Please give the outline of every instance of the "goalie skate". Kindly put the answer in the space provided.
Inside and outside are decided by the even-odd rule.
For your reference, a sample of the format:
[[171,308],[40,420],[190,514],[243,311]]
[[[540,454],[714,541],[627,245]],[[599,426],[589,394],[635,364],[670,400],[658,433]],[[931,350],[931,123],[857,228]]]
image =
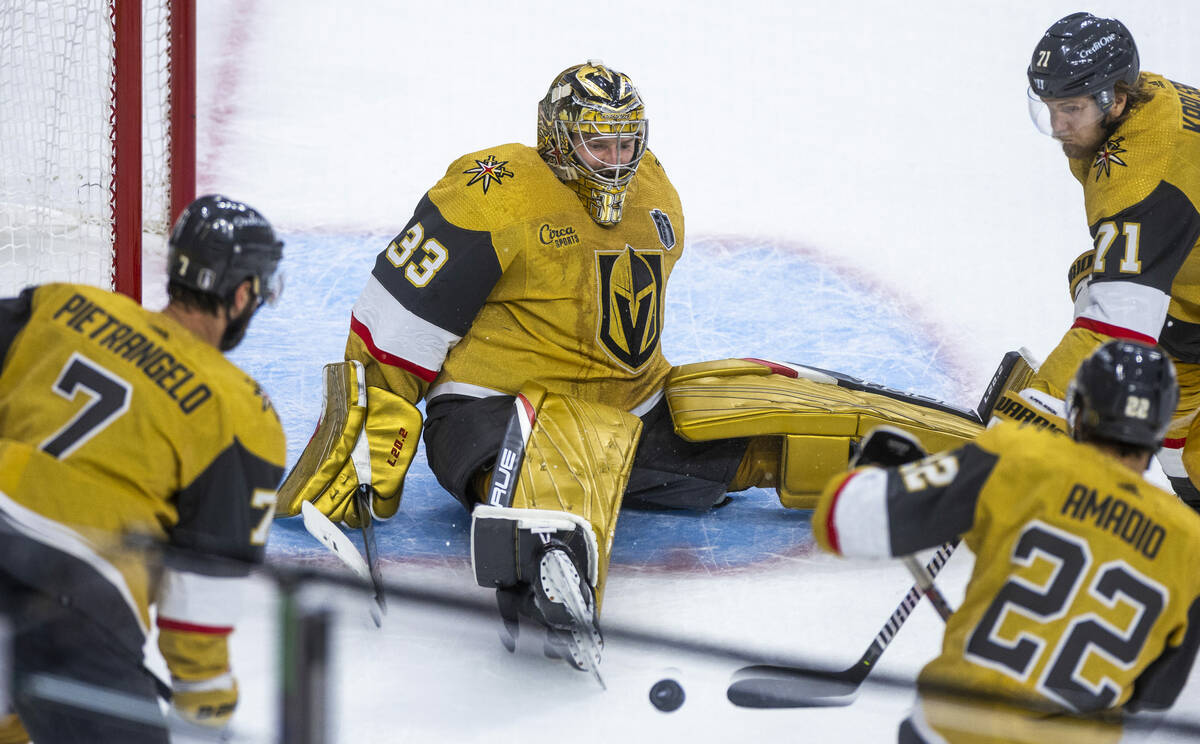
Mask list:
[[539,575],[535,586],[534,605],[548,627],[548,640],[553,646],[565,645],[564,658],[576,668],[591,673],[602,688],[607,688],[598,670],[603,642],[596,619],[594,599],[589,585],[581,579],[578,570],[566,551],[558,547],[549,547],[542,556],[539,565]]

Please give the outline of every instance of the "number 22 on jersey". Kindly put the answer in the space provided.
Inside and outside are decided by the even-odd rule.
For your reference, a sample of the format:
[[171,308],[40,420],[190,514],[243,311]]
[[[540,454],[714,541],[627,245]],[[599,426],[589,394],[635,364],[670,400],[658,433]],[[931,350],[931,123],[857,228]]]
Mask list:
[[[1013,564],[1029,568],[1039,561],[1048,561],[1053,567],[1048,578],[1039,585],[1019,575],[1012,575],[1000,589],[967,639],[965,659],[1002,673],[1026,685],[1043,658],[1047,660],[1034,686],[1039,692],[1076,711],[1095,711],[1113,706],[1123,686],[1104,674],[1083,675],[1089,659],[1096,656],[1119,669],[1130,669],[1138,660],[1154,625],[1169,601],[1168,589],[1121,560],[1108,560],[1091,571],[1093,560],[1088,542],[1083,538],[1034,519],[1025,525],[1010,556]],[[1083,592],[1100,604],[1102,611],[1082,613],[1075,607]],[[1066,627],[1057,622],[1070,616]]]

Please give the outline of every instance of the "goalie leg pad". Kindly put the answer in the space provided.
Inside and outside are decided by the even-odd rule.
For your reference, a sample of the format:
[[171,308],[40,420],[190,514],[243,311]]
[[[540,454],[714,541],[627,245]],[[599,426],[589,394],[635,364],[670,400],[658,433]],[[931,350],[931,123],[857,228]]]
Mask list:
[[[348,459],[361,431],[366,413],[365,377],[361,363],[353,362],[326,364],[322,371],[323,388],[322,411],[317,427],[297,462],[280,487],[277,496],[276,518],[290,517],[299,513],[301,502],[315,500],[339,474]],[[334,521],[340,521],[350,499],[348,491],[343,502],[321,510]]]
[[815,509],[822,490],[831,477],[846,470],[852,451],[851,437],[827,437],[821,436],[787,435],[783,439],[781,476],[777,491],[781,503],[785,508],[802,509]]
[[[529,435],[511,503],[513,512],[558,514],[578,524],[587,525],[595,550],[589,550],[589,565],[579,567],[594,588],[598,604],[603,593],[609,554],[624,491],[628,481],[642,425],[637,417],[615,408],[555,394],[544,394],[540,399],[535,422]],[[505,550],[519,554],[521,541],[514,539],[522,530],[510,531]],[[472,514],[488,516],[496,513],[477,506]],[[479,543],[479,537],[474,534],[479,517],[473,515],[473,543]],[[527,572],[518,578],[528,580]]]
[[[876,426],[887,425],[912,434],[928,452],[936,452],[960,446],[983,431],[974,412],[954,412],[944,404],[860,383],[855,387],[843,384],[835,374],[810,368],[736,359],[679,366],[668,379],[666,394],[677,433],[686,440],[701,441],[724,438],[778,436],[783,438],[777,489],[784,507],[813,508],[828,478],[846,469],[856,443]],[[756,483],[743,483],[736,477],[732,486],[770,485],[765,477]]]
[[1028,387],[1035,377],[1038,364],[1027,350],[1023,348],[1018,351],[1011,351],[1006,353],[984,392],[977,410],[980,420],[987,424],[1000,400],[1005,394],[1018,392]]

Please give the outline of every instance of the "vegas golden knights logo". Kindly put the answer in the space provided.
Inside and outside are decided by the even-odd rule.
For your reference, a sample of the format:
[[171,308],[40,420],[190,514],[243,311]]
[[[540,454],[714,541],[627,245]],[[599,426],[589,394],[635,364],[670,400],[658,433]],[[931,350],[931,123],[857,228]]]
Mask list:
[[637,252],[627,244],[623,252],[597,253],[599,283],[600,321],[598,339],[605,349],[624,366],[635,371],[652,358],[657,348],[662,327],[663,277],[661,252]]

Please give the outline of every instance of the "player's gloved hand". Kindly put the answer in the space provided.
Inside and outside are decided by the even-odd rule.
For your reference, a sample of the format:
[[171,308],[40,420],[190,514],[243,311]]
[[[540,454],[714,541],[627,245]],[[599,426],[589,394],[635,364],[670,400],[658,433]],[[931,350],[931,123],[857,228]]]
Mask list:
[[172,713],[189,723],[214,728],[222,728],[228,725],[238,701],[238,688],[236,680],[231,674],[225,674],[211,680],[201,681],[187,681],[172,679]]
[[921,459],[928,453],[914,435],[897,428],[882,425],[873,428],[861,442],[858,451],[849,463],[851,468],[870,465],[884,468],[898,466]]
[[298,515],[302,501],[309,501],[324,514],[355,528],[361,523],[353,496],[361,481],[372,484],[371,510],[376,520],[394,516],[399,506],[403,481],[416,450],[422,423],[421,414],[412,403],[386,389],[366,386],[364,369],[360,362],[354,360],[326,365],[324,369],[324,410],[318,427],[295,466],[279,489],[276,516]]
[[1072,302],[1077,300],[1083,288],[1090,282],[1090,278],[1093,272],[1095,259],[1095,249],[1091,248],[1083,253],[1074,260],[1068,274],[1069,290]]

